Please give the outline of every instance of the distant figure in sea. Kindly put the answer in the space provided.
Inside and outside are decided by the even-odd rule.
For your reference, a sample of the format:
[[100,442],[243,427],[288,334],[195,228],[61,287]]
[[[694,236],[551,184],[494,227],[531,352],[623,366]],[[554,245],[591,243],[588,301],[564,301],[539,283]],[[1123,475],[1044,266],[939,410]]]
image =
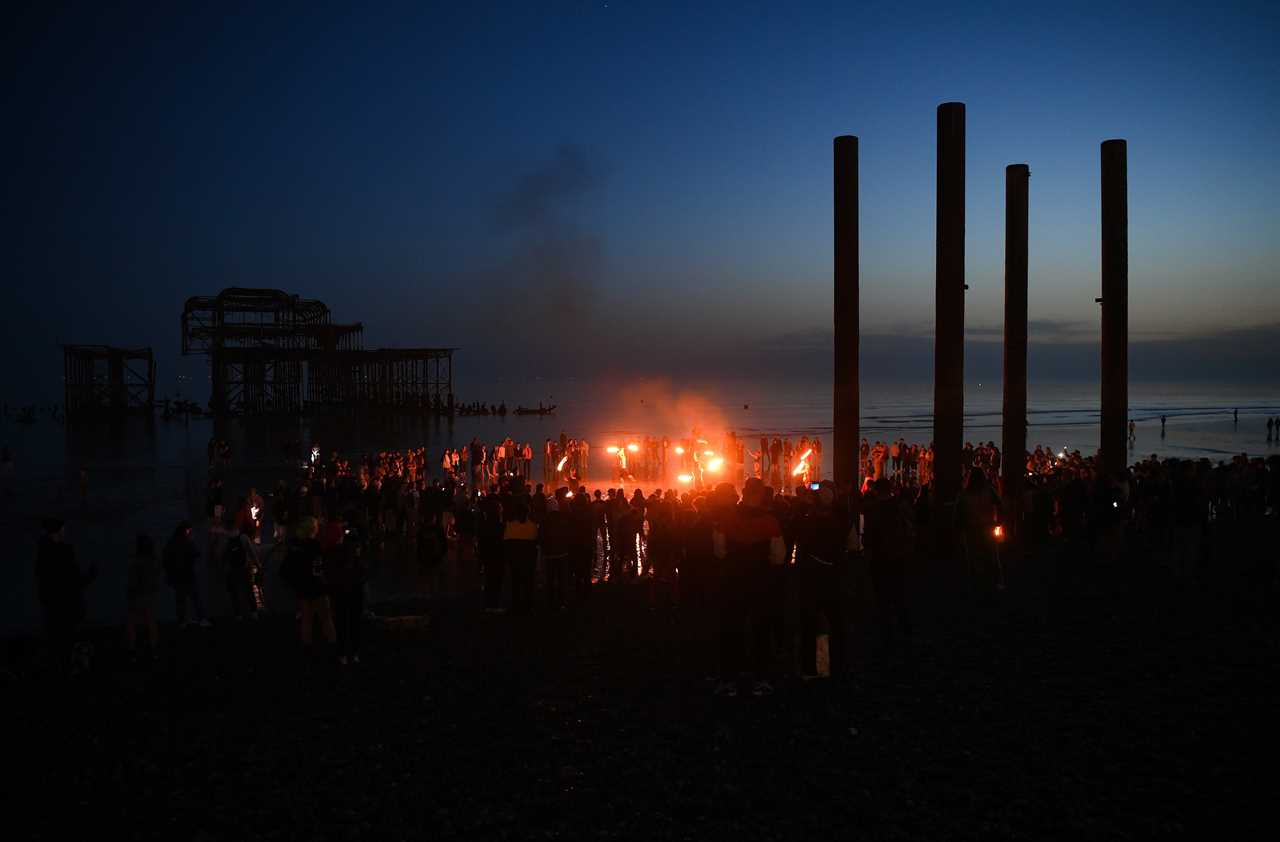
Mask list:
[[1161,437],[1164,438],[1165,434],[1166,416],[1162,415],[1161,418]]
[[1128,423],[1128,437],[1130,441],[1136,440],[1136,426],[1134,421],[1131,418]]
[[1238,425],[1238,408],[1233,410],[1233,423]]

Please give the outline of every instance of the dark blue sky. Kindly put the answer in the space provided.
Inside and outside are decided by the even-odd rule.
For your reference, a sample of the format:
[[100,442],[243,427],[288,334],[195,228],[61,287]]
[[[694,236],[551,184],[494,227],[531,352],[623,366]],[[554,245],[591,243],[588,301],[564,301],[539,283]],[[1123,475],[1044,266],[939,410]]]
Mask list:
[[823,366],[831,324],[831,137],[845,132],[861,136],[863,326],[876,368],[897,364],[917,376],[933,317],[934,107],[945,100],[968,103],[968,314],[974,344],[999,336],[1005,163],[1031,165],[1031,312],[1040,370],[1093,377],[1078,344],[1097,336],[1099,141],[1129,139],[1132,338],[1149,342],[1134,377],[1195,373],[1269,380],[1280,318],[1280,170],[1280,8],[1275,4],[991,4],[973,13],[957,5],[599,3],[305,5],[182,10],[33,7],[5,32],[5,320],[5,394],[55,396],[60,388],[58,341],[152,344],[161,354],[162,389],[177,371],[178,319],[184,298],[234,285],[276,287],[326,300],[340,320],[364,320],[370,344],[462,345],[462,370],[480,378],[498,360],[524,371],[570,366],[579,374],[670,365],[694,346],[699,366],[711,371],[766,352],[785,365]]

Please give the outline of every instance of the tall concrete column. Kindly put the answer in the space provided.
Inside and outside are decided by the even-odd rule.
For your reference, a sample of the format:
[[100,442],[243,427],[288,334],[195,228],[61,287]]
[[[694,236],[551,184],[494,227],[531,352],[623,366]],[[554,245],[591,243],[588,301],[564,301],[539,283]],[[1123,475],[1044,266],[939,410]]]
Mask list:
[[1020,506],[1025,469],[1027,398],[1028,291],[1028,258],[1029,166],[1023,163],[1006,166],[1005,294],[1004,307],[1003,387],[1002,444],[1002,489],[1005,499]]
[[[936,290],[935,301],[934,453],[935,499],[943,507],[954,502],[960,489],[964,396],[963,392],[965,257],[965,107],[963,103],[943,103],[937,109]],[[940,518],[947,520],[950,512],[943,511]]]
[[833,478],[838,485],[858,483],[860,407],[859,378],[859,189],[858,142],[857,136],[839,136],[834,139],[834,370]]
[[1100,460],[1103,471],[1114,473],[1127,467],[1127,424],[1128,296],[1127,151],[1126,140],[1114,139],[1101,143],[1101,415]]

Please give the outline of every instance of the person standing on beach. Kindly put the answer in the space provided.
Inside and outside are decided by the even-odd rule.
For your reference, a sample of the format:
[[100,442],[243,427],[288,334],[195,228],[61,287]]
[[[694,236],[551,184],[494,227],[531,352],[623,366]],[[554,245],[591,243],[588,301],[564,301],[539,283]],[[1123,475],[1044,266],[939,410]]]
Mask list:
[[55,664],[60,671],[71,671],[77,633],[86,613],[84,592],[97,576],[96,565],[91,564],[87,572],[82,571],[75,557],[74,548],[67,542],[63,520],[52,518],[44,522],[44,534],[37,548],[36,571],[37,588]]
[[560,487],[555,490],[554,497],[543,516],[540,533],[540,542],[545,580],[545,590],[549,611],[563,610],[567,605],[567,588],[570,556],[574,547],[574,525],[569,510],[568,487]]
[[257,606],[253,591],[253,575],[259,564],[256,551],[247,534],[243,532],[237,520],[233,522],[227,533],[221,557],[225,567],[225,582],[229,598],[234,615],[237,620],[242,620],[247,612],[250,619],[257,619]]
[[295,592],[300,603],[300,615],[299,638],[305,650],[310,652],[315,624],[319,622],[324,640],[331,644],[336,643],[336,635],[326,583],[324,577],[324,556],[321,544],[318,538],[319,526],[315,518],[307,516],[298,522],[298,538],[285,561],[281,573],[283,578]]
[[364,591],[367,575],[363,535],[348,526],[349,521],[343,521],[344,528],[336,543],[329,548],[326,555],[325,574],[329,585],[340,664],[358,663],[364,608]]
[[[206,617],[196,574],[195,564],[200,554],[192,539],[192,525],[187,521],[180,521],[165,547],[163,561],[167,584],[174,589],[177,621],[180,626],[197,625],[208,628],[212,625]],[[189,601],[193,605],[195,620],[187,622],[187,605]]]
[[512,580],[510,614],[528,613],[532,605],[538,546],[538,526],[529,516],[529,509],[522,500],[513,501],[511,514],[505,525],[503,535],[503,557],[510,567]]
[[503,613],[500,603],[505,573],[505,562],[503,556],[503,537],[504,527],[501,508],[497,498],[491,495],[480,498],[477,515],[477,554],[484,571],[484,592],[485,612],[493,614]]
[[135,552],[129,562],[126,594],[127,598],[126,635],[127,648],[132,655],[136,651],[137,627],[145,625],[150,646],[150,656],[154,659],[158,646],[158,629],[155,617],[155,600],[160,586],[160,568],[156,557],[153,540],[148,535],[138,534]]
[[[772,653],[770,631],[775,602],[781,598],[778,586],[786,554],[781,526],[777,518],[766,506],[764,484],[751,478],[744,484],[742,502],[734,507],[736,496],[731,486],[718,485],[714,493],[723,503],[725,515],[718,524],[714,541],[716,558],[720,560],[724,570],[720,630],[720,682],[715,690],[718,695],[737,696],[736,680],[746,671],[755,678],[752,692],[759,696],[771,694],[774,688],[768,678]],[[749,630],[753,642],[751,668],[747,667],[745,640]]]

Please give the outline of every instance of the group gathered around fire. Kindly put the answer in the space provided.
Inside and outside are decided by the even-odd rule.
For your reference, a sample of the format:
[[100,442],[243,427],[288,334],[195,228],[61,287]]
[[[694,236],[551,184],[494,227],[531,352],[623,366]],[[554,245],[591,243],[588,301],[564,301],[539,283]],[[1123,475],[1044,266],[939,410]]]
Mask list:
[[[993,443],[964,446],[962,491],[953,506],[935,502],[932,450],[907,441],[860,443],[860,483],[839,485],[823,476],[822,443],[815,436],[743,438],[730,434],[712,444],[696,430],[683,440],[637,436],[600,447],[565,435],[543,442],[541,481],[533,479],[534,447],[511,439],[446,450],[438,461],[421,448],[350,457],[312,446],[294,476],[264,496],[256,488],[230,499],[224,485],[230,448],[212,445],[203,545],[190,522],[181,522],[161,545],[140,535],[129,565],[125,615],[128,647],[157,644],[156,601],[167,584],[181,625],[209,625],[201,580],[220,583],[237,618],[254,618],[269,608],[293,613],[303,648],[323,647],[345,665],[359,660],[371,570],[409,558],[435,596],[445,595],[446,569],[474,574],[488,614],[573,610],[598,588],[643,581],[651,608],[716,612],[719,631],[718,692],[736,696],[744,678],[754,694],[772,692],[772,658],[786,634],[799,639],[798,669],[813,674],[818,630],[829,630],[830,671],[837,675],[845,666],[849,570],[864,570],[885,644],[895,647],[912,634],[907,572],[915,559],[936,556],[938,535],[949,534],[969,583],[995,593],[1006,585],[1000,546],[1010,530],[1026,549],[1057,542],[1080,553],[1119,560],[1141,552],[1162,559],[1172,575],[1190,579],[1202,568],[1222,530],[1248,519],[1274,521],[1280,508],[1280,459],[1239,456],[1225,462],[1150,457],[1117,474],[1103,474],[1095,457],[1038,446],[1025,457],[1025,474],[1018,497],[1001,493],[1002,454]],[[37,559],[39,594],[56,651],[70,660],[95,570],[82,571],[60,521],[50,520]],[[599,458],[614,478],[605,489],[587,485],[592,460]],[[274,575],[292,597],[287,604],[267,605],[268,582]],[[783,620],[785,603],[801,609],[789,630]],[[196,575],[202,558],[210,575]]]

